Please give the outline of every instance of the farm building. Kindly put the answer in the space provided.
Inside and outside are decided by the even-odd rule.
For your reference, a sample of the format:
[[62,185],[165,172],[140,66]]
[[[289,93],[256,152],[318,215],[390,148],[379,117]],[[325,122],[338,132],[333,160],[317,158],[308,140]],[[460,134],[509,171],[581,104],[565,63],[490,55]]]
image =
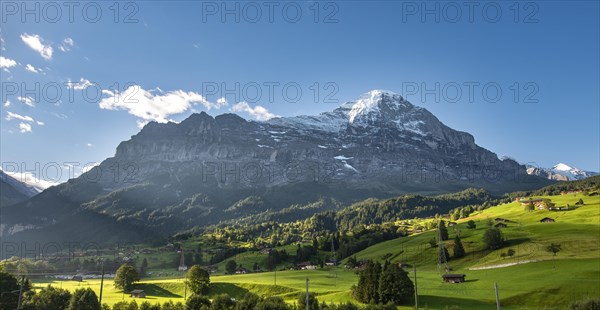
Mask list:
[[443,281],[447,283],[461,283],[465,282],[465,279],[466,275],[464,274],[444,274],[443,276],[442,274]]
[[146,294],[145,294],[144,290],[137,289],[130,291],[130,297],[135,298],[146,298]]
[[509,221],[503,218],[497,218],[496,217],[495,222],[499,223],[503,222],[507,222]]
[[506,224],[502,223],[496,223],[498,224],[494,225],[494,227],[499,228],[506,228],[507,226]]
[[539,221],[542,223],[546,223],[555,222],[555,220],[551,218],[547,217],[544,218]]
[[240,267],[235,270],[236,275],[237,274],[247,274],[251,272],[247,269],[243,267]]
[[303,263],[298,263],[297,266],[300,270],[313,270],[317,269],[317,265],[313,264],[309,262],[301,262]]
[[81,282],[83,281],[83,277],[79,275],[76,275],[72,277],[71,280]]

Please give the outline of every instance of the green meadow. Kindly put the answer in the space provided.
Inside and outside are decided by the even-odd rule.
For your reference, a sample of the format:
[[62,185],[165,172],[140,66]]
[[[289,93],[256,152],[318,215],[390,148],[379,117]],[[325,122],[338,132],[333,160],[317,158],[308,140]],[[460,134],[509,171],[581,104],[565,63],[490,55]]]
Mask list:
[[[470,217],[458,221],[456,226],[448,227],[450,238],[445,244],[452,257],[453,237],[459,235],[467,253],[466,257],[447,262],[451,273],[465,274],[467,282],[459,284],[442,283],[440,275],[444,271],[439,269],[437,262],[437,249],[430,246],[428,242],[437,232],[431,231],[379,243],[355,254],[358,260],[370,259],[382,261],[384,257],[394,262],[399,262],[409,265],[410,277],[414,277],[412,267],[416,268],[417,284],[420,308],[437,309],[491,309],[495,307],[495,297],[494,284],[498,285],[502,309],[562,309],[573,301],[588,298],[600,298],[600,197],[577,194],[548,196],[556,206],[575,205],[576,200],[583,199],[585,204],[569,211],[550,211],[544,210],[526,211],[519,202],[508,203],[473,213]],[[212,274],[210,296],[226,293],[237,299],[250,292],[265,296],[280,296],[289,302],[295,302],[299,293],[304,291],[306,278],[309,278],[309,289],[316,294],[319,301],[339,303],[353,300],[351,296],[351,288],[359,279],[354,270],[347,270],[342,266],[311,270],[266,272],[237,275]],[[145,300],[152,302],[183,301],[186,291],[182,276],[177,278],[144,278],[136,287],[145,290],[148,296]],[[493,251],[485,250],[482,237],[490,222],[494,223],[495,218],[506,218],[508,227],[501,229],[507,242],[503,248]],[[100,279],[82,281],[36,281],[36,288],[50,284],[72,290],[88,286],[99,293]],[[112,304],[119,301],[133,299],[113,287],[112,279],[105,279],[102,302]],[[247,252],[233,258],[250,270],[254,262],[263,263],[265,255],[255,252]],[[561,250],[555,255],[545,249],[551,243],[561,244]],[[465,223],[470,220],[476,221],[476,229],[468,229]],[[555,223],[540,223],[545,216],[554,219]],[[507,255],[509,248],[515,252],[512,256]],[[410,309],[414,306],[404,306],[399,309]],[[219,266],[219,270],[223,270],[223,261]]]

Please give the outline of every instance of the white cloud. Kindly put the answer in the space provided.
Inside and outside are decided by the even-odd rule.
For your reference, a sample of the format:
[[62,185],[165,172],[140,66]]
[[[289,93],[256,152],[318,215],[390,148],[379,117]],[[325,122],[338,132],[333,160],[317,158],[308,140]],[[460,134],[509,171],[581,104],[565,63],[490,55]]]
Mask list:
[[28,97],[24,97],[18,96],[17,99],[23,103],[31,107],[35,107],[35,105],[33,99],[34,98]]
[[81,77],[79,81],[80,82],[72,82],[69,78],[68,80],[65,85],[66,85],[67,88],[78,90],[83,90],[87,88],[89,86],[93,84],[93,83],[86,79],[82,77]]
[[217,102],[218,104],[226,106],[227,104],[228,106],[228,102],[226,98],[224,97],[222,97],[218,99]]
[[25,116],[10,112],[11,111],[7,111],[7,115],[5,119],[8,121],[15,119],[20,120],[26,122],[31,122],[35,121],[29,116]]
[[220,108],[222,104],[209,102],[205,97],[195,92],[186,92],[182,90],[177,90],[166,92],[159,91],[159,89],[155,89],[147,91],[137,85],[129,86],[124,92],[105,90],[102,92],[109,97],[101,99],[99,104],[100,108],[110,110],[126,110],[128,113],[140,118],[143,122],[138,122],[138,126],[143,126],[144,122],[155,121],[162,123],[168,122],[169,116],[185,112],[189,110],[195,105],[201,104],[207,110]]
[[98,162],[90,162],[83,166],[81,170],[82,173],[85,173],[89,171],[93,168],[100,165],[100,163]]
[[244,112],[255,118],[256,120],[263,121],[279,116],[270,112],[265,108],[259,105],[258,105],[253,108],[249,106],[247,102],[240,102],[231,107],[230,111],[235,112]]
[[32,128],[31,125],[27,123],[21,122],[19,125],[20,132],[23,133],[32,132]]
[[32,132],[32,128],[31,123],[35,123],[39,126],[44,126],[45,124],[44,122],[40,121],[36,121],[31,117],[26,115],[22,115],[8,111],[6,111],[7,114],[5,118],[8,121],[14,120],[18,120],[22,122],[19,123],[19,128],[21,133]]
[[36,68],[30,64],[27,64],[25,68],[25,70],[29,71],[33,73],[41,73],[43,70],[40,68]]
[[4,103],[4,107],[9,107],[11,104],[12,103],[8,100],[7,99]]
[[17,64],[14,60],[0,56],[0,68],[5,69],[11,68]]
[[70,47],[74,46],[74,42],[72,38],[65,38],[59,47],[59,49],[63,52],[65,52],[70,51]]
[[48,60],[52,59],[53,52],[53,48],[48,44],[44,44],[44,39],[37,35],[29,35],[25,33],[20,36],[23,42],[27,45],[32,49],[40,54],[44,59]]
[[147,120],[137,120],[136,123],[138,128],[141,129],[150,122]]
[[5,42],[3,38],[1,36],[0,39],[0,49],[1,51],[5,51],[6,50],[5,47]]
[[[57,185],[61,182],[52,181],[40,179],[35,173],[29,172],[15,172],[3,171],[8,175],[19,181],[28,185],[32,186],[40,191],[41,191],[51,186]],[[4,171],[1,168],[0,170]]]
[[94,145],[90,143],[85,144],[88,146],[86,147],[91,147]]
[[58,118],[61,119],[68,119],[68,116],[66,114],[60,113],[52,112],[52,116],[53,115]]

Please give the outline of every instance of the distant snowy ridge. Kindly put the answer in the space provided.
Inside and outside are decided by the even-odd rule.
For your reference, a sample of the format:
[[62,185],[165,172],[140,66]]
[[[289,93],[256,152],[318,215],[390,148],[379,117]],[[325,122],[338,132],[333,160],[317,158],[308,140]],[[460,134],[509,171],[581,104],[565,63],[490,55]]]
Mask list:
[[592,176],[599,175],[599,172],[586,171],[569,165],[564,163],[560,163],[550,168],[544,168],[536,167],[529,165],[527,167],[527,173],[531,175],[536,175],[559,181],[564,181],[579,180],[587,178]]

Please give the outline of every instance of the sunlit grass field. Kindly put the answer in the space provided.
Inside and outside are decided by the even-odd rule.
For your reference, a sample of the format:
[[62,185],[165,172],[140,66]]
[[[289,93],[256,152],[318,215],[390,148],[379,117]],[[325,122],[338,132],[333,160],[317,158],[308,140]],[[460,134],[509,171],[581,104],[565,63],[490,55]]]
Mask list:
[[[501,205],[474,213],[468,218],[457,221],[458,225],[448,228],[450,237],[446,245],[452,257],[453,236],[459,234],[467,253],[466,257],[448,262],[451,272],[466,274],[467,283],[458,284],[442,283],[437,264],[436,248],[431,248],[428,242],[434,235],[433,231],[379,243],[356,254],[359,260],[369,259],[380,260],[386,255],[396,262],[401,262],[416,267],[420,308],[441,309],[455,307],[462,309],[479,309],[495,307],[494,283],[498,283],[502,309],[561,309],[573,301],[589,297],[600,298],[600,196],[589,197],[577,194],[548,197],[558,206],[572,205],[581,197],[585,204],[571,211],[527,211],[517,202]],[[266,272],[240,275],[211,275],[210,297],[224,293],[240,299],[247,291],[266,296],[280,296],[289,302],[296,302],[299,293],[305,291],[305,281],[308,276],[310,291],[316,293],[319,301],[339,303],[353,300],[351,296],[351,286],[357,283],[358,277],[354,271],[339,267],[316,270]],[[148,302],[184,301],[184,296],[189,295],[183,283],[183,277],[175,278],[148,278],[137,284],[136,288],[145,290]],[[488,221],[499,217],[509,220],[508,227],[502,229],[508,245],[498,250],[486,251],[481,240],[484,232],[488,227]],[[52,284],[72,291],[81,287],[90,287],[99,293],[100,280],[95,279],[81,282],[70,281],[36,282],[36,287]],[[112,279],[105,279],[102,302],[109,304],[132,298],[114,288]],[[263,256],[257,253],[246,253],[233,258],[250,270],[254,261],[262,263]],[[561,244],[561,251],[554,256],[545,249],[551,243]],[[476,223],[477,229],[466,229],[466,221],[473,219]],[[555,219],[556,223],[539,223],[544,216]],[[515,253],[511,258],[503,254],[512,248]],[[400,309],[410,309],[415,307],[405,306]],[[412,268],[407,268],[413,278]]]

